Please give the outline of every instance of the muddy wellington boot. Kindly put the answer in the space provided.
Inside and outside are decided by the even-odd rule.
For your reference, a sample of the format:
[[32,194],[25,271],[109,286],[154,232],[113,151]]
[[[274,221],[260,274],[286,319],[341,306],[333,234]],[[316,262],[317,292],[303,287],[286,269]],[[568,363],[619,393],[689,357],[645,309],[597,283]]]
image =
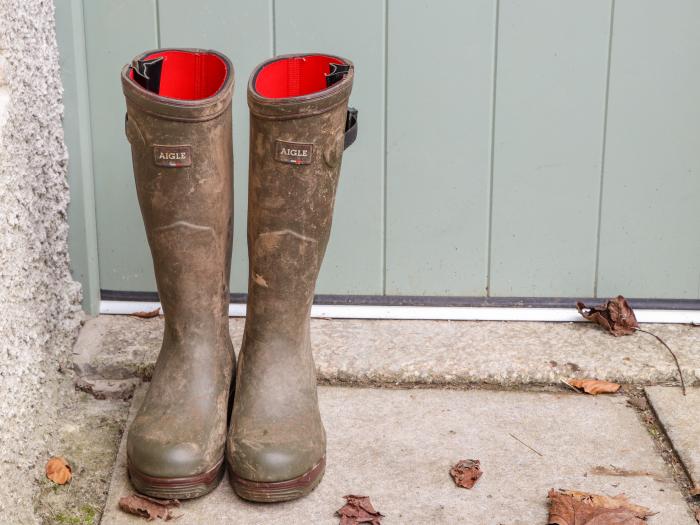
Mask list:
[[227,461],[232,485],[238,495],[251,501],[272,502],[294,499],[309,493],[321,480],[325,466],[326,437],[318,406],[315,368],[310,345],[309,320],[315,285],[329,237],[335,196],[343,151],[354,139],[356,132],[356,111],[347,108],[353,81],[353,64],[347,60],[327,55],[277,56],[254,69],[248,88],[248,101],[251,115],[248,220],[249,282],[246,324],[240,357],[231,427],[227,443]]
[[219,53],[205,50],[169,49],[144,53],[122,70],[121,78],[127,105],[126,131],[131,147],[136,188],[154,265],[158,291],[165,317],[164,338],[147,395],[129,430],[127,442],[128,472],[137,491],[158,498],[194,498],[210,492],[222,478],[229,398],[235,366],[235,357],[228,327],[229,281],[232,240],[232,154],[231,99],[235,74],[230,61]]

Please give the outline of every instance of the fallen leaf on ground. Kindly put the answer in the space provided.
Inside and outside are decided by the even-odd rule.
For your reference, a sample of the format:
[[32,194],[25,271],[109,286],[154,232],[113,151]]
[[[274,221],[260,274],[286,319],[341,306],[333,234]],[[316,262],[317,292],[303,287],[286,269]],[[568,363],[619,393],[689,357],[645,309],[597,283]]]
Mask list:
[[611,298],[604,303],[595,307],[588,307],[582,302],[577,302],[576,305],[578,311],[584,318],[597,324],[604,328],[614,336],[629,335],[634,333],[638,325],[634,312],[623,296],[619,295],[615,298]]
[[154,318],[159,316],[160,314],[160,307],[158,307],[158,308],[152,311],[142,311],[134,312],[129,315],[136,317],[144,319]]
[[699,525],[700,523],[700,509],[699,509],[695,511],[695,518]]
[[589,394],[594,395],[605,393],[615,393],[620,389],[621,385],[603,380],[589,379],[568,379],[568,384]]
[[176,518],[171,513],[171,508],[180,506],[179,500],[175,499],[165,500],[161,500],[138,494],[133,494],[120,498],[118,505],[121,510],[128,513],[143,517],[150,521],[156,518],[166,521]]
[[478,460],[465,459],[460,461],[451,468],[450,473],[456,485],[470,490],[476,483],[483,473],[480,467],[480,461]]
[[72,470],[68,462],[63,457],[51,457],[48,461],[45,468],[47,478],[57,484],[62,485],[71,480],[72,476]]
[[344,496],[346,504],[335,513],[340,517],[340,521],[339,525],[354,525],[366,523],[372,525],[381,525],[381,519],[383,515],[374,509],[369,497],[365,496],[348,495]]
[[611,298],[605,303],[595,307],[588,307],[582,302],[577,302],[576,305],[578,311],[584,318],[601,326],[614,336],[629,335],[637,331],[651,335],[668,350],[674,361],[677,369],[684,397],[686,394],[686,389],[681,367],[678,359],[676,355],[667,343],[660,337],[654,333],[640,328],[633,310],[622,295],[619,295],[615,298]]
[[612,497],[576,491],[560,490],[551,489],[547,495],[551,505],[547,525],[642,525],[646,522],[646,518],[655,514],[645,507],[631,503],[624,494]]
[[695,486],[689,490],[690,495],[694,497],[696,496],[700,496],[700,486]]

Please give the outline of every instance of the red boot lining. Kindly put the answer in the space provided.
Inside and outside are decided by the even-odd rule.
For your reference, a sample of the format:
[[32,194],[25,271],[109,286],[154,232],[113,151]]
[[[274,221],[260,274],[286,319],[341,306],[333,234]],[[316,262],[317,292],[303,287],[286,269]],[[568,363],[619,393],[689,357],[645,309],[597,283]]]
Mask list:
[[[164,51],[154,53],[144,58],[144,60],[151,60],[160,57],[164,58],[158,95],[174,99],[187,100],[195,100],[207,98],[214,95],[223,85],[228,74],[226,62],[215,54],[181,51]],[[129,76],[133,79],[134,73],[132,69]]]
[[261,95],[268,98],[284,98],[301,96],[325,90],[327,88],[326,77],[330,70],[330,64],[345,63],[335,57],[320,55],[313,55],[309,56],[283,58],[267,64],[259,71],[255,80],[255,90]]

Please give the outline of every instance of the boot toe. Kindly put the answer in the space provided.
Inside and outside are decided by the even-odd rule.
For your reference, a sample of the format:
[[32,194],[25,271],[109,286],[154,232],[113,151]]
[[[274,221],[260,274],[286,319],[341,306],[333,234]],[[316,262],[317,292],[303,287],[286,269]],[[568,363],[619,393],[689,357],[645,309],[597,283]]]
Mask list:
[[150,438],[139,434],[130,432],[127,441],[127,452],[130,465],[142,474],[159,478],[183,478],[197,475],[210,469],[212,465],[208,465],[204,453],[197,444],[185,442],[172,442]]
[[283,442],[268,443],[236,439],[233,443],[233,447],[229,447],[228,460],[230,467],[237,476],[247,480],[259,482],[280,482],[290,480],[304,475],[316,466],[322,459],[325,453],[325,443],[307,439],[301,440],[290,440]]

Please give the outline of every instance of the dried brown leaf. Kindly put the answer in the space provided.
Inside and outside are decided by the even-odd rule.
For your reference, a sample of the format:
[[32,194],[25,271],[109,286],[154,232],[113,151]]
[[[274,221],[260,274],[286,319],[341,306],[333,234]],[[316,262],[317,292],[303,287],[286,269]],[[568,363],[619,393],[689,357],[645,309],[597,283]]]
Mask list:
[[161,308],[159,306],[158,308],[152,311],[142,311],[134,312],[129,315],[136,317],[144,319],[148,319],[157,317],[161,314],[160,313]]
[[594,395],[606,393],[615,393],[620,389],[621,385],[615,383],[602,380],[590,379],[569,379],[568,384],[589,394]]
[[639,326],[634,312],[623,296],[620,295],[615,298],[611,298],[604,303],[595,307],[589,307],[580,301],[576,303],[577,310],[584,318],[597,324],[604,328],[614,336],[629,335],[635,332],[636,328]]
[[629,335],[637,331],[643,332],[653,337],[666,348],[673,358],[678,371],[680,381],[684,397],[686,394],[686,389],[681,367],[676,355],[664,340],[656,334],[640,328],[633,310],[622,295],[615,297],[596,307],[588,307],[580,301],[576,303],[578,311],[584,318],[601,326],[614,336]]
[[51,457],[46,464],[45,470],[47,478],[57,484],[62,485],[71,480],[72,476],[72,470],[70,465],[63,457]]
[[576,491],[560,490],[551,489],[548,494],[550,502],[550,510],[547,525],[642,525],[646,522],[646,518],[655,514],[645,507],[631,503],[624,494],[612,497]]
[[354,525],[366,523],[372,525],[381,525],[381,519],[383,515],[374,509],[369,497],[365,496],[348,495],[344,496],[346,503],[341,509],[336,511],[336,515],[340,517],[339,525]]
[[171,507],[179,507],[180,503],[177,499],[161,500],[135,493],[121,498],[118,503],[120,509],[125,512],[145,518],[149,521],[159,518],[164,521],[170,520],[176,517],[171,514]]
[[700,486],[695,486],[689,490],[689,494],[694,497],[696,496],[700,496]]
[[481,469],[479,460],[465,459],[461,460],[450,469],[450,473],[456,485],[470,490],[476,483],[483,473]]

